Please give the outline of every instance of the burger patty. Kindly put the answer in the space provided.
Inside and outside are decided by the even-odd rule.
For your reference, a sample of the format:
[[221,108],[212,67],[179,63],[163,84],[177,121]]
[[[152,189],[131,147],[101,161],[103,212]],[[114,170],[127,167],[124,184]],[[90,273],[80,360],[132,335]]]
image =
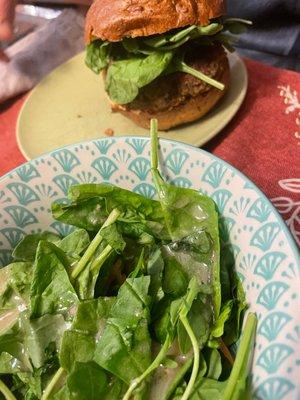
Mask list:
[[[181,72],[177,72],[159,77],[148,85],[140,89],[139,93],[135,100],[130,103],[123,106],[125,110],[140,110],[155,114],[158,112],[167,111],[179,106],[188,100],[201,94],[205,97],[212,88],[212,86],[189,74]],[[228,67],[228,60],[222,45],[215,45],[203,46],[190,49],[186,54],[185,59],[185,63],[195,69],[217,80],[222,81],[221,78]]]

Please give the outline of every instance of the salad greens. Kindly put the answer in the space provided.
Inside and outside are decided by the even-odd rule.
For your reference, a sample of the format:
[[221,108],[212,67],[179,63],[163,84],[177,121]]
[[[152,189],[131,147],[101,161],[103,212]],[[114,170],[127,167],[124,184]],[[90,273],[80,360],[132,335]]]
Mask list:
[[125,38],[120,42],[110,42],[97,39],[92,41],[86,48],[86,65],[97,74],[106,69],[105,87],[110,99],[119,104],[128,104],[136,98],[140,89],[155,80],[158,76],[178,72],[190,74],[210,85],[223,91],[224,85],[216,80],[189,66],[184,61],[186,53],[191,46],[198,46],[195,51],[210,51],[209,46],[215,43],[222,43],[229,51],[233,51],[232,44],[234,40],[232,35],[243,33],[248,25],[252,25],[250,21],[234,18],[223,20],[215,21],[204,27],[195,25],[148,37],[132,38]]
[[[0,397],[10,400],[69,400],[199,400],[242,400],[250,397],[249,376],[257,317],[249,312],[240,337],[243,316],[247,306],[243,289],[235,270],[229,247],[219,236],[219,217],[213,200],[194,190],[175,187],[165,182],[158,169],[158,148],[157,125],[154,119],[151,125],[151,169],[159,200],[151,200],[126,190],[105,184],[86,184],[70,187],[68,204],[54,203],[52,209],[54,218],[77,228],[67,236],[61,238],[49,232],[28,235],[16,246],[13,255],[16,261],[0,270]],[[187,37],[194,31],[190,29],[173,38],[152,39],[151,46],[164,46]],[[239,340],[238,351],[234,351]]]

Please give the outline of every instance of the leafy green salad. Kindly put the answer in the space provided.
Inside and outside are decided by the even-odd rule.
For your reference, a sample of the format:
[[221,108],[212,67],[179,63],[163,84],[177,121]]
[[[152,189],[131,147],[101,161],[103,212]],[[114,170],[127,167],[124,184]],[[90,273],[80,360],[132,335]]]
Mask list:
[[172,186],[164,181],[158,169],[158,142],[156,120],[151,121],[151,169],[158,200],[149,199],[124,189],[106,184],[84,184],[71,187],[69,191],[69,204],[55,203],[52,207],[53,218],[77,228],[64,239],[48,232],[27,235],[13,251],[14,262],[0,270],[0,398],[35,400],[69,400],[240,400],[250,399],[249,375],[253,351],[257,316],[249,312],[241,332],[243,316],[247,306],[243,289],[235,270],[230,248],[220,237],[218,212],[212,199],[194,190]]
[[233,51],[232,43],[234,40],[232,35],[240,34],[245,31],[247,26],[253,24],[249,21],[236,18],[229,18],[225,20],[219,19],[204,27],[194,25],[162,34],[148,37],[132,38],[125,38],[119,42],[112,42],[95,39],[86,48],[86,64],[93,71],[98,74],[103,70],[107,70],[105,81],[105,88],[111,100],[119,104],[128,104],[136,98],[141,88],[149,84],[160,76],[176,72],[183,72],[192,75],[210,85],[221,90],[225,89],[223,84],[186,64],[185,59],[185,54],[191,46],[197,46],[197,51],[209,51],[212,44],[219,43],[225,46],[229,51]]

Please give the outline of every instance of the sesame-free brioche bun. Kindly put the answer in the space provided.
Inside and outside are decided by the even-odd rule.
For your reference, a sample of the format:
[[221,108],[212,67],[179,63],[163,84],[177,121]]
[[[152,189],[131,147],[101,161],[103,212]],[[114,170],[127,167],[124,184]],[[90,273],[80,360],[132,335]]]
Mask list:
[[164,33],[173,29],[179,28],[190,25],[207,25],[211,19],[216,18],[224,14],[226,9],[225,0],[95,0],[91,6],[87,14],[85,28],[85,38],[87,43],[96,38],[113,42],[120,41],[125,37],[138,37]]

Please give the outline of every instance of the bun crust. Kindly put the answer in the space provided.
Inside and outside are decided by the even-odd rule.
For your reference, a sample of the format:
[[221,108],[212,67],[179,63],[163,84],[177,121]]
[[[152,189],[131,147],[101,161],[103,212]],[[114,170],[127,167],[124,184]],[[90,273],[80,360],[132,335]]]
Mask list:
[[87,13],[85,29],[85,39],[88,44],[94,37],[112,42],[121,40],[125,37],[134,37],[147,36],[164,33],[170,30],[190,25],[207,25],[211,19],[216,18],[224,14],[226,10],[225,0],[95,0]]

